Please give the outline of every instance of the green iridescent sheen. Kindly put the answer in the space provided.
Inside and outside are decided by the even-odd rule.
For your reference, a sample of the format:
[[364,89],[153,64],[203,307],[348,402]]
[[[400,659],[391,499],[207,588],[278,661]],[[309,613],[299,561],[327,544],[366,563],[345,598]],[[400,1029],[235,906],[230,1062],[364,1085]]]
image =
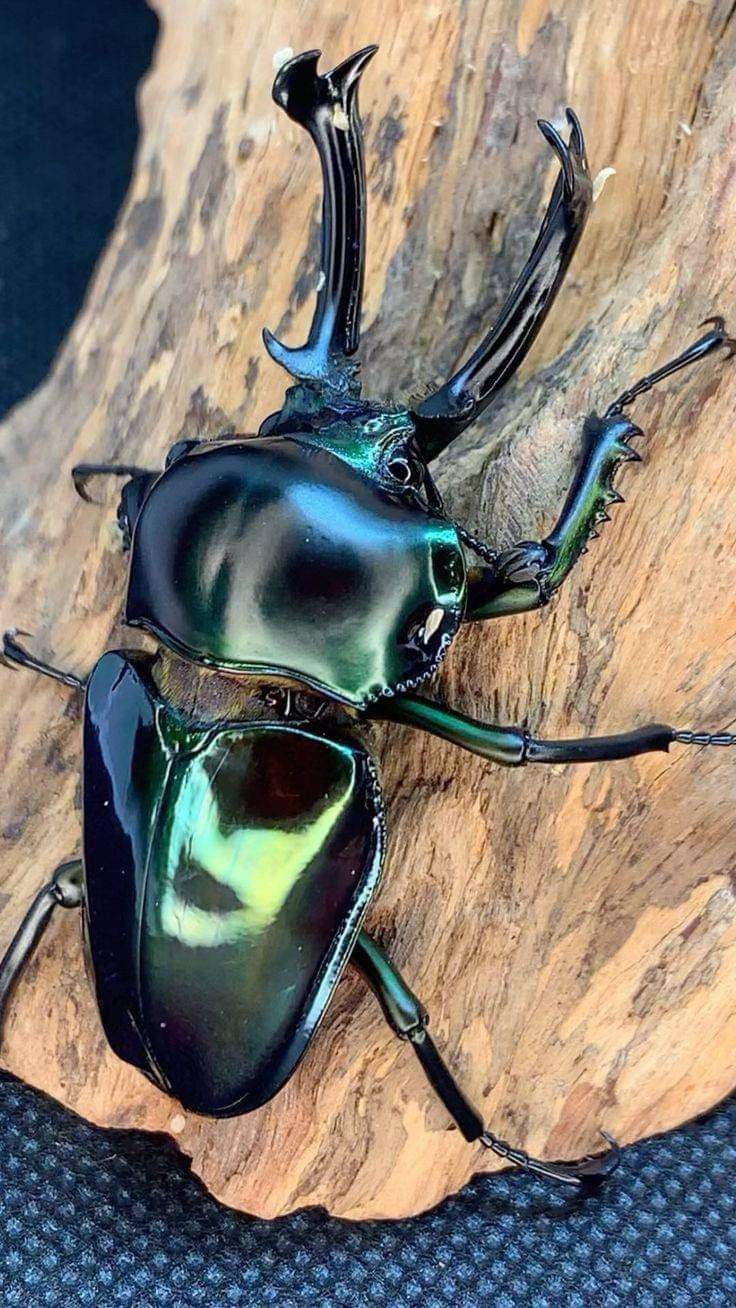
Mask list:
[[364,931],[360,931],[353,953],[353,961],[360,969],[376,995],[386,1018],[395,1033],[402,1037],[415,1033],[427,1024],[427,1011],[403,979],[379,943]]
[[165,702],[152,682],[150,657],[111,652],[102,657],[89,680],[85,722],[86,904],[93,967],[102,1017],[111,1044],[194,1110],[221,1115],[246,1111],[269,1099],[294,1070],[334,990],[380,872],[383,837],[380,798],[372,764],[363,745],[349,731],[309,722],[191,722]]
[[401,485],[395,473],[412,472],[408,420],[401,414],[374,413],[371,427],[334,423],[317,432],[205,443],[172,463],[147,495],[134,533],[126,621],[146,627],[184,657],[225,670],[256,673],[295,680],[357,707],[421,681],[434,670],[463,618],[465,594],[465,562],[456,526],[431,504],[431,484]]
[[612,479],[618,464],[639,458],[627,443],[627,438],[639,431],[631,421],[621,415],[605,419],[592,416],[587,419],[584,428],[584,453],[582,462],[557,524],[545,541],[553,553],[553,561],[546,578],[549,591],[554,592],[563,582],[602,522],[607,520],[609,507],[623,498],[612,486]]
[[622,414],[615,412],[600,418],[594,414],[588,417],[584,425],[582,458],[557,523],[542,542],[525,542],[498,556],[494,568],[478,569],[470,579],[466,617],[472,621],[530,611],[547,602],[568,576],[603,522],[608,520],[610,507],[623,499],[612,483],[618,464],[640,458],[627,442],[632,435],[640,434],[640,430]]
[[387,461],[402,442],[408,442],[413,434],[413,424],[407,411],[398,408],[381,410],[373,404],[369,415],[358,422],[339,419],[310,433],[310,438],[313,443],[342,459],[361,474],[389,487],[396,489],[387,469]]
[[526,739],[524,731],[516,727],[505,727],[481,722],[452,709],[414,695],[405,694],[375,705],[371,710],[371,716],[414,727],[429,732],[500,765],[513,766],[523,764]]

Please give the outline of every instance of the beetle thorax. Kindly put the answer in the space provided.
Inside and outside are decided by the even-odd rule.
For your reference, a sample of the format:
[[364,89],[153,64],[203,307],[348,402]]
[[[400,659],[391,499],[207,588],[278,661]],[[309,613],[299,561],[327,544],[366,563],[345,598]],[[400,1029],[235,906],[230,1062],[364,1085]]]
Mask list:
[[199,663],[244,674],[275,674],[311,687],[358,708],[381,695],[416,684],[433,671],[460,623],[466,574],[456,528],[428,501],[423,473],[410,465],[409,433],[399,414],[375,413],[375,429],[333,423],[324,431],[204,443],[170,465],[147,496],[134,533],[126,618],[132,624],[146,627],[177,652]]

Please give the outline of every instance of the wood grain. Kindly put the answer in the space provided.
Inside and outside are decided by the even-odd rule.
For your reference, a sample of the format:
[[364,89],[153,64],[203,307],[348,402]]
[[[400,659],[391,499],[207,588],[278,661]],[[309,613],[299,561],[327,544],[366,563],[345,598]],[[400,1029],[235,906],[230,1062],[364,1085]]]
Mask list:
[[[275,7],[244,0],[157,0],[162,26],[154,66],[140,91],[141,138],[131,190],[80,315],[46,383],[4,423],[0,488],[4,589],[0,621],[32,630],[36,649],[83,670],[111,643],[136,643],[117,627],[126,571],[109,526],[115,513],[76,500],[67,473],[76,460],[106,458],[153,464],[176,437],[254,428],[281,400],[285,379],[260,348],[263,324],[296,343],[308,320],[317,272],[318,170],[308,140],[269,101],[275,53],[320,45],[331,63],[372,39],[382,44],[363,89],[371,211],[363,360],[366,391],[403,397],[442,377],[491,318],[532,240],[555,170],[533,121],[573,103],[585,125],[593,169],[614,166],[560,300],[522,378],[444,460],[441,479],[452,512],[498,544],[532,536],[552,521],[579,445],[582,416],[691,340],[701,319],[718,309],[736,318],[736,31],[728,2],[512,0],[390,4],[282,1]],[[736,1084],[735,760],[717,751],[681,751],[595,768],[549,768],[509,774],[399,727],[377,733],[392,834],[386,879],[369,919],[432,1012],[435,1037],[498,1133],[545,1157],[571,1157],[597,1144],[600,1124],[626,1142],[671,1127],[711,1106]],[[629,498],[548,612],[464,630],[441,675],[438,691],[461,709],[552,735],[614,730],[653,720],[717,729],[733,723],[736,692],[736,468],[733,433],[736,368],[711,361],[639,402],[635,417],[650,431],[646,463],[620,478]],[[53,927],[16,996],[3,1052],[4,1065],[96,1123],[171,1131],[211,1190],[228,1204],[269,1217],[315,1203],[345,1217],[399,1216],[424,1210],[498,1162],[451,1131],[407,1049],[392,1038],[357,978],[347,975],[315,1044],[290,1086],[266,1109],[241,1119],[215,1124],[182,1112],[106,1049],[84,971],[77,925],[70,916]],[[3,944],[49,869],[79,848],[79,715],[70,695],[26,673],[5,673],[0,714]]]

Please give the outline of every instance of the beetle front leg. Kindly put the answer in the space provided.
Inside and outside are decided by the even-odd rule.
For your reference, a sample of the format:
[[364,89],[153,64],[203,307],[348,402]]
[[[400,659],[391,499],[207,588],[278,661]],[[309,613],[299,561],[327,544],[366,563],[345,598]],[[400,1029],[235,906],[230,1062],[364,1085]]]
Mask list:
[[29,635],[30,633],[19,633],[17,629],[11,628],[4,633],[2,640],[2,649],[0,653],[0,662],[11,669],[20,668],[37,672],[78,691],[84,691],[86,684],[86,678],[79,677],[77,674],[60,669],[38,658],[25,648],[17,639],[18,634]]
[[577,471],[558,521],[548,536],[540,542],[524,541],[501,553],[488,565],[470,568],[465,620],[474,621],[536,609],[546,604],[568,576],[577,560],[586,552],[589,541],[597,537],[602,523],[609,520],[609,509],[613,504],[623,502],[623,497],[613,486],[613,476],[621,462],[640,461],[640,456],[629,444],[630,438],[644,434],[622,413],[625,407],[659,381],[724,346],[733,354],[736,343],[727,335],[723,318],[714,318],[713,329],[674,359],[642,379],[610,405],[603,417],[593,414],[586,419],[583,430],[583,452]]
[[82,906],[82,860],[74,859],[59,865],[48,883],[38,892],[0,963],[0,1036],[11,993],[40,940],[56,907],[72,908]]
[[[161,474],[160,470],[146,469],[135,465],[92,463],[86,463],[74,466],[71,473],[76,493],[87,503],[95,503],[88,490],[89,483],[99,476],[123,477],[127,479],[122,488],[118,507],[117,520],[121,535],[123,549],[128,550],[131,544],[133,529],[144,500],[151,487]],[[182,446],[189,446],[197,442],[182,442]]]
[[360,971],[376,996],[387,1022],[398,1037],[410,1043],[431,1086],[469,1143],[478,1142],[520,1168],[539,1176],[585,1190],[595,1189],[614,1172],[619,1162],[619,1150],[610,1136],[602,1133],[613,1147],[601,1157],[589,1157],[573,1162],[548,1162],[534,1158],[503,1140],[490,1131],[477,1111],[463,1093],[440,1054],[427,1029],[429,1016],[386,953],[369,934],[361,930],[350,960]]

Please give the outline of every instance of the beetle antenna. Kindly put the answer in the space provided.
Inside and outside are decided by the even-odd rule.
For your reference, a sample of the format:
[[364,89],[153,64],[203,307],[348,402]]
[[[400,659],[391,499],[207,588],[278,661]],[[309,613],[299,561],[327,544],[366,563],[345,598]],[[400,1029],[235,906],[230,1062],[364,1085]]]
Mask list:
[[347,363],[358,347],[364,272],[366,204],[366,186],[362,135],[358,109],[358,90],[361,74],[378,48],[371,44],[350,56],[329,73],[317,74],[320,51],[302,52],[281,67],[273,84],[273,98],[289,117],[307,130],[319,153],[323,177],[321,272],[314,315],[306,344],[297,348],[284,345],[266,328],[263,334],[266,347],[271,356],[296,378],[340,392],[359,393],[358,365]]

